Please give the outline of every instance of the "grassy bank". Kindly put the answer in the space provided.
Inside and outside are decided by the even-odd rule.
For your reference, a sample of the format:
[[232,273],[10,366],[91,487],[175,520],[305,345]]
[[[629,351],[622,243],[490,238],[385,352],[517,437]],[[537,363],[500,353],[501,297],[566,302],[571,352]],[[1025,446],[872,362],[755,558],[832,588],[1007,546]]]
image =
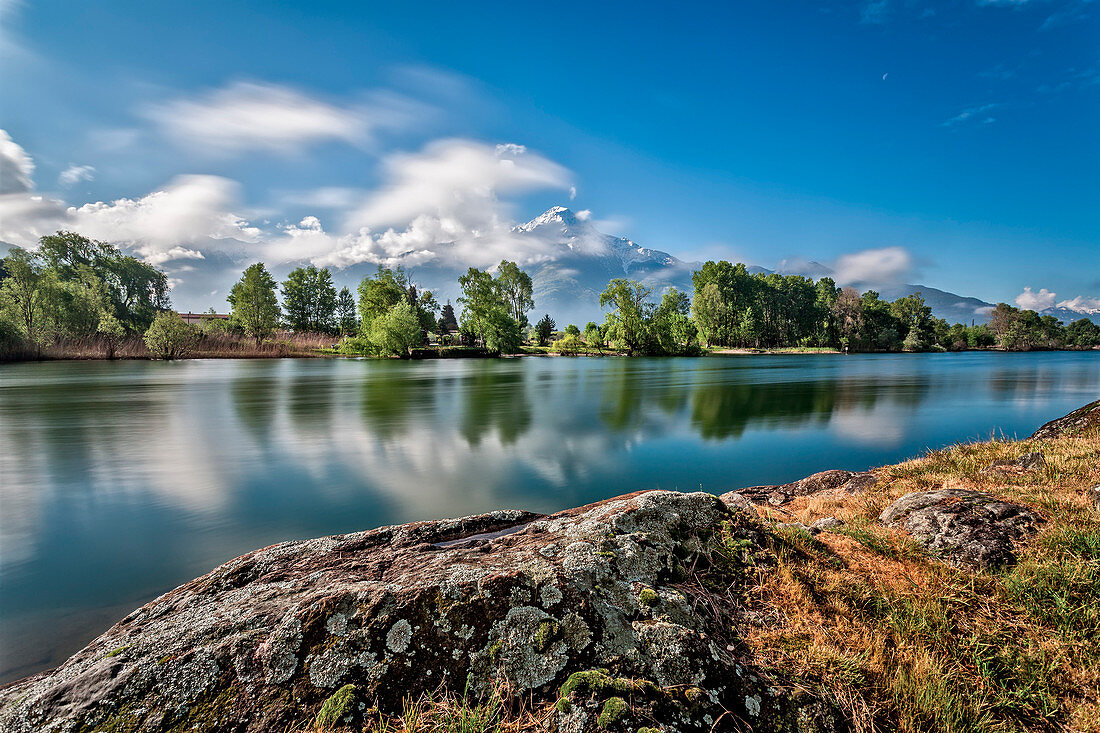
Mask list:
[[[1100,481],[1100,429],[1094,426],[1073,437],[960,445],[880,470],[880,485],[865,495],[841,498],[806,498],[769,515],[788,523],[834,516],[847,522],[846,529],[813,537],[799,531],[775,534],[776,570],[761,574],[756,594],[759,609],[774,622],[743,630],[743,636],[757,655],[774,669],[800,678],[806,686],[839,701],[851,716],[856,730],[949,731],[1100,730],[1100,527],[1088,490]],[[874,521],[891,501],[909,492],[945,487],[981,490],[1037,509],[1046,522],[1022,551],[1016,567],[995,573],[975,573],[954,569],[925,555],[903,532],[884,529]],[[991,475],[981,471],[994,460],[1014,458],[1031,451],[1042,451],[1048,466],[1041,472]]]

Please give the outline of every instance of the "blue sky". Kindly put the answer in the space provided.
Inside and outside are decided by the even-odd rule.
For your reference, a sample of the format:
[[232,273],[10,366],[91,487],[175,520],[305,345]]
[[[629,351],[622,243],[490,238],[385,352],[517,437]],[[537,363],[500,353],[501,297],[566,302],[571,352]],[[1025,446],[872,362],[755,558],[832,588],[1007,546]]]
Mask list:
[[507,227],[558,203],[589,212],[600,228],[689,260],[721,257],[771,267],[784,260],[857,261],[893,277],[983,298],[1039,306],[1069,301],[1100,306],[1100,3],[1078,0],[810,3],[482,3],[71,2],[2,0],[0,239],[19,244],[60,225],[124,243],[167,269],[195,307],[223,306],[225,273],[246,259],[315,261],[336,266],[430,255],[432,237],[466,242],[471,265],[484,253],[508,252]]

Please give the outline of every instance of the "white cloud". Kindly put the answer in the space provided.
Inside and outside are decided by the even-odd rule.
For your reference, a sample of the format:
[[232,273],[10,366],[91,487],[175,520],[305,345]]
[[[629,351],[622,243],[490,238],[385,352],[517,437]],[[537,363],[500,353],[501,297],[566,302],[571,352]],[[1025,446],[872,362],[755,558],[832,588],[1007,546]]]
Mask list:
[[968,108],[951,118],[943,122],[940,126],[949,128],[958,126],[965,123],[988,124],[995,122],[997,119],[987,114],[990,111],[1000,106],[1000,103],[991,103]]
[[1015,303],[1021,308],[1039,311],[1052,307],[1055,303],[1056,297],[1056,293],[1043,288],[1036,293],[1032,291],[1031,287],[1025,287],[1023,292],[1015,297]]
[[237,204],[238,183],[218,176],[178,176],[162,189],[138,199],[121,198],[110,203],[98,202],[68,209],[69,226],[89,237],[127,244],[137,253],[152,264],[160,264],[175,259],[201,259],[203,254],[192,247],[215,239],[256,240],[262,232],[231,211]]
[[95,168],[88,165],[71,165],[60,173],[58,180],[59,185],[66,187],[70,187],[82,181],[89,181],[94,180]]
[[499,197],[552,188],[565,190],[568,185],[566,169],[542,156],[528,152],[524,146],[511,144],[492,146],[467,140],[449,139],[431,143],[418,153],[393,155],[382,162],[387,183],[370,197],[349,219],[352,228],[367,227],[408,226],[419,217],[426,215],[444,220],[459,220],[467,224],[472,232],[484,231],[497,225],[501,207]]
[[1096,297],[1090,297],[1078,295],[1075,298],[1061,301],[1057,303],[1057,307],[1066,309],[1084,314],[1100,314],[1100,298]]
[[879,284],[903,281],[912,272],[914,265],[912,257],[907,250],[899,246],[865,250],[840,256],[833,265],[836,281],[842,284],[861,283]]
[[291,259],[307,257],[320,265],[345,266],[361,262],[414,265],[431,260],[484,267],[506,257],[523,263],[545,258],[544,243],[533,237],[518,238],[513,232],[509,197],[544,189],[567,189],[567,169],[514,143],[491,145],[467,140],[449,139],[431,143],[419,152],[395,154],[383,161],[385,184],[365,198],[345,219],[342,236],[325,233],[320,227],[297,225],[282,228],[283,236],[271,245],[277,254]]
[[285,204],[332,210],[342,210],[349,209],[363,201],[367,195],[366,190],[356,188],[329,186],[306,191],[292,191],[281,195],[281,201]]
[[31,158],[21,146],[13,140],[6,130],[0,129],[0,194],[23,193],[33,189],[33,174],[35,166]]
[[374,130],[407,122],[414,104],[395,95],[376,95],[371,103],[358,106],[342,106],[314,98],[289,87],[251,82],[238,82],[196,97],[179,99],[147,108],[144,112],[167,136],[188,147],[208,154],[232,154],[249,151],[295,153],[312,144],[329,141],[340,141],[355,145],[367,144]]

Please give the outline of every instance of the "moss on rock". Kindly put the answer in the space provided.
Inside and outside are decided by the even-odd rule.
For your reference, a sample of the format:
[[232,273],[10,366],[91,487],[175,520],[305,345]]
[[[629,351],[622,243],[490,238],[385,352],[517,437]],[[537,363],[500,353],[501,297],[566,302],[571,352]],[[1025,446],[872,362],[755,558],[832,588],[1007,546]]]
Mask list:
[[597,720],[597,725],[601,728],[607,728],[623,718],[630,707],[622,697],[612,697],[605,701]]
[[314,721],[315,727],[324,730],[332,730],[344,719],[355,712],[355,706],[358,700],[358,688],[352,684],[347,684],[340,688],[324,702]]

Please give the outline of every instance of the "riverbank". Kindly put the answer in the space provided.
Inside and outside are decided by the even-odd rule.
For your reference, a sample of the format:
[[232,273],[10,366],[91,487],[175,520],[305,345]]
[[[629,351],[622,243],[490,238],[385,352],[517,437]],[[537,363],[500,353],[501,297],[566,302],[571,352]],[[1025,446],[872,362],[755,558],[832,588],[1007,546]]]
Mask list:
[[[401,360],[397,357],[381,357],[345,352],[331,346],[333,338],[321,335],[306,334],[261,342],[259,346],[249,339],[225,339],[210,343],[200,343],[184,358],[193,359],[374,358],[388,360]],[[0,355],[0,364],[27,361],[142,360],[155,359],[141,340],[136,338],[124,341],[112,351],[98,341],[64,342],[32,351],[22,351]],[[408,359],[414,360],[435,359],[476,359],[535,356],[550,357],[628,357],[627,353],[609,349],[563,353],[554,350],[553,346],[525,346],[521,352],[504,355],[489,352],[476,347],[449,346],[445,347],[422,347],[413,350]],[[944,352],[845,352],[825,347],[786,347],[770,349],[748,349],[704,348],[699,353],[690,355],[672,355],[661,358],[694,358],[712,356],[841,355],[862,353],[905,354],[994,352],[999,353],[1032,353],[988,347]],[[1100,346],[1091,348],[1037,349],[1031,351],[1099,352]]]
[[1100,401],[1023,439],[961,445],[863,474],[835,470],[782,486],[755,487],[724,495],[642,492],[547,516],[513,511],[288,543],[243,556],[133,612],[60,668],[0,690],[0,723],[10,730],[33,730],[67,718],[77,730],[376,729],[381,718],[391,730],[446,729],[458,716],[480,716],[483,730],[521,730],[553,725],[562,730],[723,729],[787,730],[812,720],[811,730],[1095,730],[1100,723],[1100,684],[1094,640],[1100,632],[1100,535],[1094,486],[1100,484]]

